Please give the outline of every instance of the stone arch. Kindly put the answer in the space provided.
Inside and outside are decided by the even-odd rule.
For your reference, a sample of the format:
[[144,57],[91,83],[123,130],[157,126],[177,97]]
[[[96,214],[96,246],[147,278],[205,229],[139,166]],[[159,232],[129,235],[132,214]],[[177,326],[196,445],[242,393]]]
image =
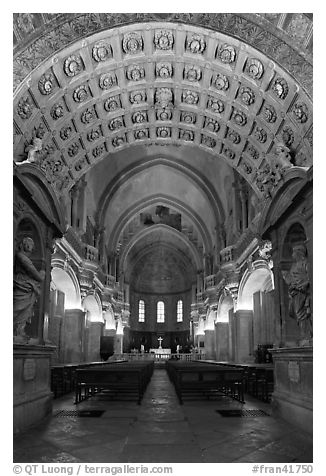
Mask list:
[[74,272],[70,266],[64,267],[55,266],[52,270],[51,275],[52,275],[52,279],[57,289],[65,294],[65,309],[81,309],[81,299],[80,288],[78,280]]
[[94,294],[89,294],[83,299],[82,304],[83,307],[86,312],[87,318],[88,321],[93,322],[103,322],[102,310],[102,306],[101,301],[97,293],[92,293]]
[[270,268],[266,262],[262,260],[258,260],[254,262],[251,270],[247,269],[244,274],[240,282],[239,286],[237,306],[237,310],[253,310],[253,295],[258,291],[264,291],[268,292],[274,289],[274,283],[273,274]]
[[234,302],[232,297],[230,293],[226,292],[220,296],[218,304],[217,313],[217,317],[216,322],[223,322],[228,323],[229,321],[229,312],[233,307],[234,309]]

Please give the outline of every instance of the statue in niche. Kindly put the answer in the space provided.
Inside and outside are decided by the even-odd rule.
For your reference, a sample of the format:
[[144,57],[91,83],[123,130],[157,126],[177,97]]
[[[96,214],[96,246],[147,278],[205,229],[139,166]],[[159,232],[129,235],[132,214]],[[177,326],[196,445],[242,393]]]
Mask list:
[[34,241],[29,237],[24,237],[18,247],[15,257],[15,263],[13,289],[13,307],[14,329],[14,340],[17,342],[27,342],[29,339],[25,332],[26,323],[31,321],[34,305],[41,291],[41,284],[45,277],[45,270],[38,271],[35,267],[30,258],[34,248]]
[[288,286],[289,298],[289,316],[295,319],[300,329],[300,337],[303,339],[307,339],[312,338],[312,320],[310,304],[310,287],[308,269],[308,264],[306,254],[306,249],[305,244],[294,244],[292,254],[293,262],[289,271],[283,271],[283,277]]

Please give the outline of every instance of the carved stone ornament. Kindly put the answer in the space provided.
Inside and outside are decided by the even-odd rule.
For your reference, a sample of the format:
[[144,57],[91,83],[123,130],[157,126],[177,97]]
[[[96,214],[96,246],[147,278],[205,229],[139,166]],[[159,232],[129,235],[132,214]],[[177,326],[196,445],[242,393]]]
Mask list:
[[155,104],[161,106],[162,108],[166,108],[172,105],[173,103],[173,93],[172,89],[168,88],[157,88],[155,92]]
[[157,120],[165,121],[173,119],[172,118],[172,110],[170,109],[160,109],[156,111],[156,116]]
[[134,124],[138,124],[149,121],[148,120],[147,113],[147,111],[136,111],[132,116],[132,121]]
[[74,165],[74,167],[75,171],[80,172],[84,167],[88,165],[88,162],[86,157],[83,157],[78,160],[77,161]]
[[19,13],[17,17],[17,25],[20,31],[21,30],[24,34],[28,34],[30,33],[34,30],[33,21],[33,15],[29,13]]
[[295,104],[293,110],[294,117],[297,122],[302,123],[303,123],[307,122],[308,118],[308,110],[307,105],[301,102]]
[[275,95],[279,98],[281,99],[285,99],[288,93],[289,87],[288,89],[288,85],[285,79],[283,78],[279,78],[275,79],[272,86],[272,90]]
[[220,60],[224,63],[232,63],[235,61],[236,55],[236,51],[234,47],[230,45],[224,44],[218,47],[217,51],[217,55]]
[[252,170],[252,166],[245,162],[242,162],[242,166],[246,174],[250,175],[251,174],[253,169]]
[[95,129],[93,129],[87,133],[87,139],[89,142],[93,142],[97,140],[102,136],[101,129],[99,128]]
[[259,246],[258,253],[261,258],[267,261],[269,261],[271,258],[272,245],[271,241],[267,240],[266,240]]
[[110,121],[108,126],[111,131],[115,131],[120,129],[120,128],[124,127],[124,122],[123,117],[118,117],[114,119],[113,119]]
[[129,32],[131,33],[126,33],[123,38],[123,44],[122,42],[123,49],[126,54],[136,54],[142,51],[143,49],[143,40],[142,35],[138,32]]
[[118,147],[124,144],[126,141],[125,135],[123,136],[119,136],[115,137],[112,141],[112,145],[115,147]]
[[41,94],[46,95],[48,95],[52,93],[55,86],[55,79],[53,74],[51,73],[47,73],[42,75],[38,83],[38,87]]
[[272,190],[276,187],[281,180],[283,176],[283,169],[280,164],[275,161],[271,159],[269,163],[265,165],[263,169],[258,170],[256,174],[256,183],[257,187],[263,194],[264,198],[269,199],[271,195]]
[[93,59],[97,62],[102,62],[107,60],[112,57],[112,48],[110,44],[103,40],[98,42],[93,46],[92,51],[92,55]]
[[203,35],[195,34],[191,34],[193,35],[188,35],[186,41],[186,50],[194,54],[201,53],[203,53],[206,47],[206,43]]
[[239,134],[235,131],[231,129],[228,129],[227,136],[226,136],[231,142],[235,144],[239,144],[241,142],[241,138],[240,134]]
[[63,126],[59,133],[60,137],[62,140],[66,140],[70,138],[72,134],[73,130],[71,126]]
[[157,137],[162,138],[167,138],[171,136],[171,128],[165,127],[158,127],[156,130]]
[[133,81],[138,81],[144,78],[145,76],[145,71],[143,67],[139,65],[129,65],[126,71],[126,76],[128,80]]
[[184,79],[192,82],[201,80],[201,74],[202,76],[201,70],[198,66],[194,65],[185,65],[184,72]]
[[87,85],[82,85],[78,87],[77,87],[73,93],[73,100],[78,103],[80,103],[88,99],[89,95],[89,91],[88,90]]
[[149,137],[149,129],[141,129],[134,132],[134,136],[136,140],[140,140],[145,139]]
[[117,83],[117,79],[116,74],[111,72],[107,72],[107,73],[102,74],[99,79],[99,87],[103,90],[107,90],[116,85]]
[[38,126],[34,126],[33,129],[32,134],[32,138],[36,137],[39,138],[43,138],[46,132],[46,130],[44,125],[45,124],[41,122]]
[[220,125],[219,125],[218,121],[215,120],[211,118],[207,117],[205,119],[204,127],[209,130],[216,133],[220,129]]
[[114,96],[112,96],[107,99],[104,104],[104,108],[107,112],[111,112],[116,110],[120,108],[121,107],[120,96],[118,95]]
[[274,107],[268,104],[264,106],[263,112],[263,116],[265,120],[269,123],[273,123],[276,121],[277,117],[276,111]]
[[67,76],[72,77],[76,76],[77,75],[82,72],[83,68],[84,68],[82,58],[78,55],[72,55],[65,59],[64,64],[64,71]]
[[80,117],[82,123],[84,124],[88,124],[97,118],[94,108],[88,108],[84,111],[83,111]]
[[44,172],[46,177],[49,182],[51,182],[61,175],[64,169],[64,164],[61,158],[56,158],[48,156],[42,163],[41,166],[42,171]]
[[193,141],[194,139],[194,132],[189,130],[187,130],[179,129],[179,138],[184,140],[187,141]]
[[155,32],[154,39],[154,43],[157,49],[167,51],[165,50],[169,50],[173,49],[174,39],[172,31],[168,30],[158,30]]
[[282,134],[282,139],[284,143],[286,146],[290,146],[293,144],[294,140],[294,133],[291,127],[287,126],[286,125],[283,129]]
[[212,79],[212,85],[217,89],[221,91],[225,91],[229,89],[229,81],[227,77],[228,76],[222,75],[224,74],[217,73]]
[[62,104],[60,103],[55,103],[52,107],[50,111],[50,116],[51,114],[52,119],[57,120],[64,116],[64,108]]
[[68,149],[68,153],[69,157],[73,157],[78,154],[79,150],[79,144],[75,142],[71,145],[70,145]]
[[241,87],[239,94],[241,101],[246,105],[252,105],[255,101],[255,94],[253,90],[251,88],[247,87]]
[[255,58],[250,58],[246,63],[245,69],[245,73],[253,79],[258,80],[262,78],[264,71],[264,67],[262,63],[257,59]]
[[220,113],[221,114],[224,110],[224,103],[220,100],[211,96],[208,98],[207,107],[209,109],[210,109],[216,113]]
[[216,145],[216,140],[215,140],[212,138],[203,134],[201,136],[201,144],[202,144],[210,148],[214,148]]
[[248,143],[246,150],[249,154],[254,160],[258,160],[259,158],[259,153],[256,149],[252,144]]
[[162,79],[168,79],[172,77],[173,75],[173,68],[171,63],[157,63],[156,66],[156,77],[158,77]]
[[193,113],[185,111],[182,111],[180,115],[180,121],[183,122],[190,124],[194,124],[196,121],[196,115]]
[[247,122],[247,118],[245,114],[241,111],[236,109],[233,109],[232,115],[232,119],[234,123],[240,126],[244,126]]
[[235,152],[230,149],[226,147],[223,147],[223,153],[228,159],[233,160],[235,157]]
[[18,101],[17,109],[16,109],[19,116],[23,119],[27,119],[31,117],[33,110],[34,106],[30,98],[29,97],[25,97],[25,98],[20,99],[19,103]]
[[146,102],[147,98],[146,91],[144,90],[138,90],[136,91],[132,91],[129,96],[129,100],[131,104],[139,104],[145,102]]
[[106,149],[104,144],[100,144],[102,145],[97,146],[92,150],[92,154],[95,159],[104,153]]
[[256,127],[254,134],[255,137],[257,141],[261,143],[265,143],[267,139],[267,134],[265,130],[259,127]]
[[182,101],[188,104],[192,105],[197,104],[199,100],[199,96],[197,92],[189,90],[187,90],[182,92]]

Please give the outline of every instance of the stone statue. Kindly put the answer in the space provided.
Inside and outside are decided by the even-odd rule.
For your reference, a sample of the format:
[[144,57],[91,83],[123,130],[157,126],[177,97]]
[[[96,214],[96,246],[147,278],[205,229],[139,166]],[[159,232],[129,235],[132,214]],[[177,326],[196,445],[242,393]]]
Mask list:
[[28,154],[27,158],[21,162],[16,162],[16,165],[20,165],[28,163],[38,163],[39,161],[38,153],[42,150],[43,145],[42,143],[42,139],[38,138],[39,137],[34,137],[31,145],[27,146],[25,150]]
[[29,338],[25,333],[25,327],[27,322],[30,322],[33,314],[33,309],[37,298],[40,294],[40,283],[45,279],[45,271],[43,270],[39,272],[33,264],[30,258],[34,248],[34,243],[31,237],[24,237],[19,245],[15,258],[15,264],[13,288],[13,306],[14,328],[14,338],[16,342],[27,342]]
[[289,316],[297,321],[300,331],[300,337],[303,338],[308,339],[312,337],[312,320],[310,304],[310,287],[308,271],[308,265],[306,255],[306,249],[304,244],[297,244],[293,246],[292,258],[293,256],[293,262],[289,272],[283,271],[283,277],[288,286],[289,298]]

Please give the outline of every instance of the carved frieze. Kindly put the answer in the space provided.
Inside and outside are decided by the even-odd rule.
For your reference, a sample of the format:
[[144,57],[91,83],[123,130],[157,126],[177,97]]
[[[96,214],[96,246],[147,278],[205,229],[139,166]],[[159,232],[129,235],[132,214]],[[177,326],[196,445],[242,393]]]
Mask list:
[[65,167],[63,160],[59,157],[54,157],[50,155],[47,155],[41,164],[41,169],[44,173],[48,181],[51,182],[55,181],[56,179],[60,179]]
[[216,140],[204,134],[201,134],[201,144],[202,144],[210,148],[214,148],[216,145]]
[[170,88],[157,88],[155,92],[155,105],[157,105],[163,108],[167,108],[172,106],[173,104],[173,90]]
[[125,126],[123,117],[121,116],[116,118],[115,118],[110,121],[108,125],[109,129],[112,131],[116,131]]
[[221,114],[224,110],[224,105],[223,101],[212,96],[209,96],[208,99],[207,104],[207,108],[213,111],[213,112]]
[[145,72],[144,67],[141,66],[136,64],[137,65],[129,65],[126,70],[126,76],[128,80],[133,81],[137,81],[142,80],[145,76]]
[[223,45],[219,45],[216,52],[216,56],[220,59],[221,62],[228,64],[235,62],[236,56],[236,52],[235,48],[231,45],[225,44],[221,44]]
[[104,109],[108,112],[112,112],[120,108],[121,108],[121,104],[120,95],[115,95],[117,96],[112,96],[107,99],[104,103]]
[[220,129],[220,125],[219,125],[218,121],[215,120],[206,116],[205,118],[204,127],[204,128],[216,133]]
[[82,123],[84,124],[88,124],[90,123],[97,118],[97,116],[94,108],[87,108],[86,110],[82,112],[80,118]]
[[212,86],[214,86],[217,90],[224,91],[228,90],[229,88],[230,83],[228,77],[220,73],[216,73],[212,78]]
[[122,44],[123,50],[126,54],[136,54],[142,52],[143,48],[143,40],[142,35],[138,32],[131,32],[124,35]]
[[197,34],[193,33],[195,34],[188,34],[186,40],[186,51],[190,52],[194,54],[202,54],[206,48],[206,44],[205,39],[203,35]]
[[201,74],[202,76],[201,70],[198,66],[194,65],[185,65],[184,72],[184,79],[192,82],[201,80]]
[[180,118],[180,122],[189,123],[187,124],[192,124],[196,123],[196,114],[195,114],[191,112],[185,111],[181,111]]
[[261,79],[264,73],[264,67],[262,63],[262,62],[255,58],[251,58],[247,60],[244,71],[250,77],[255,80],[257,80]]
[[147,98],[146,91],[144,90],[138,90],[136,91],[132,91],[129,95],[129,100],[131,104],[140,104],[144,102],[146,102]]
[[186,90],[182,92],[182,102],[185,102],[186,104],[193,105],[197,104],[199,100],[199,95],[197,92],[190,90]]
[[56,103],[51,107],[50,112],[50,114],[53,120],[57,120],[64,116],[64,107],[62,103]]
[[265,143],[267,139],[267,133],[264,129],[257,126],[256,127],[254,132],[254,136],[258,142],[263,143]]
[[19,30],[25,34],[29,34],[30,33],[34,30],[33,19],[33,14],[27,13],[19,13],[18,15],[17,13],[16,23]]
[[283,100],[287,97],[289,89],[286,81],[284,78],[278,77],[273,82],[272,87],[272,91],[276,97],[277,97]]
[[59,134],[62,140],[66,140],[70,138],[73,132],[73,130],[72,126],[68,125],[61,127]]
[[31,116],[33,112],[34,106],[30,97],[23,97],[23,98],[19,100],[17,107],[17,112],[19,116],[23,119],[29,119]]
[[111,88],[116,85],[117,85],[117,78],[115,73],[111,72],[107,72],[107,73],[102,74],[99,79],[99,87],[103,90],[107,90]]
[[84,102],[84,101],[88,99],[89,95],[89,93],[87,85],[81,85],[74,90],[73,95],[73,100],[78,103]]
[[155,68],[156,76],[157,77],[163,79],[167,79],[172,77],[173,73],[173,71],[172,64],[168,62],[160,62],[156,64],[156,70]]
[[56,85],[54,75],[50,72],[49,72],[42,75],[38,83],[38,87],[41,94],[44,95],[48,95],[52,93]]
[[169,138],[171,135],[171,128],[167,127],[158,127],[156,130],[157,137],[162,138]]
[[193,141],[194,139],[194,132],[190,130],[179,129],[179,138],[184,140],[187,141]]
[[103,40],[98,42],[93,46],[92,51],[92,55],[93,59],[97,62],[103,62],[111,58],[112,56],[112,49],[111,45],[107,42]]
[[255,101],[255,94],[253,90],[251,88],[247,87],[241,87],[239,92],[239,96],[241,100],[244,104],[248,106],[253,104]]
[[245,126],[247,122],[247,116],[241,111],[234,108],[232,112],[232,119],[235,124],[239,126]]
[[171,30],[157,30],[155,33],[154,38],[154,42],[156,49],[165,51],[170,50],[172,50],[174,42],[174,38],[173,34]]
[[299,102],[295,104],[293,110],[293,114],[296,121],[300,123],[304,123],[307,122],[308,118],[308,109],[305,103],[301,102]]
[[149,129],[145,128],[147,129],[140,129],[134,132],[134,136],[136,140],[141,140],[145,139],[149,137]]
[[69,77],[73,77],[79,74],[83,71],[84,67],[84,65],[81,56],[79,55],[74,54],[65,59],[64,64],[64,70],[65,74]]

